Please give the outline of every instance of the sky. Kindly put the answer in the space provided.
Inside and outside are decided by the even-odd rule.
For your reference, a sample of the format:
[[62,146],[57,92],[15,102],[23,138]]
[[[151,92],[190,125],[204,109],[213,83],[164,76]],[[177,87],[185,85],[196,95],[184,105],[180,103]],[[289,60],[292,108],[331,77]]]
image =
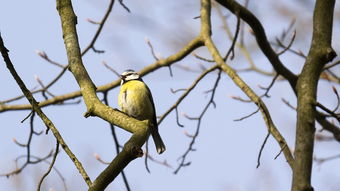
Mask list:
[[[149,161],[151,175],[146,171],[143,158],[135,159],[125,170],[131,189],[140,191],[155,190],[203,190],[226,191],[273,190],[282,191],[290,189],[292,173],[282,154],[274,160],[280,149],[273,137],[269,138],[262,154],[260,167],[256,169],[258,153],[267,132],[261,115],[257,114],[245,120],[238,122],[233,121],[249,114],[257,109],[254,104],[244,103],[231,99],[230,96],[245,96],[226,75],[222,75],[215,97],[216,108],[210,107],[202,120],[199,135],[193,147],[197,150],[188,154],[187,161],[192,164],[181,169],[177,174],[173,173],[178,165],[178,159],[186,150],[191,139],[186,134],[193,134],[197,127],[197,121],[188,120],[182,115],[198,116],[212,95],[204,92],[211,89],[216,79],[216,73],[211,73],[199,83],[197,89],[179,106],[180,120],[184,127],[179,127],[175,120],[175,113],[171,113],[159,127],[161,135],[167,147],[167,151],[161,155],[156,154],[152,142],[149,147],[151,155],[159,161],[168,161],[170,168]],[[124,1],[131,11],[129,14],[117,1],[101,35],[95,45],[98,50],[106,50],[102,55],[90,51],[82,58],[91,77],[96,85],[102,85],[119,79],[102,65],[103,60],[118,72],[131,68],[137,71],[150,64],[154,63],[154,59],[146,42],[148,38],[155,49],[156,55],[163,58],[175,53],[199,32],[199,19],[192,19],[199,15],[199,2],[194,0],[165,2],[157,0],[145,0],[144,4],[131,1]],[[53,60],[65,65],[67,61],[61,31],[59,17],[55,7],[55,1],[34,0],[36,1],[0,0],[0,31],[15,68],[30,89],[37,87],[36,76],[46,84],[57,75],[61,69],[41,59],[36,52],[43,51]],[[110,129],[106,122],[94,117],[83,118],[86,106],[82,103],[64,106],[54,105],[42,109],[56,126],[71,149],[83,164],[92,180],[106,167],[95,159],[94,154],[98,154],[104,161],[110,161],[115,155],[115,148]],[[310,39],[310,24],[313,6],[309,6],[308,1],[281,1],[277,3],[267,0],[262,0],[258,3],[250,2],[249,6],[263,23],[270,40],[273,40],[288,26],[292,18],[296,18],[297,40],[293,47],[307,53]],[[178,66],[196,68],[198,63],[207,68],[212,65],[189,56],[173,66],[174,77],[170,76],[166,67],[143,78],[152,91],[158,115],[162,114],[177,100],[181,93],[171,94],[170,89],[188,88],[200,73],[184,71]],[[12,142],[13,138],[23,143],[27,141],[29,130],[29,122],[19,123],[28,115],[30,111],[12,111],[0,113],[0,175],[15,169],[15,158],[26,154],[26,150]],[[295,112],[282,102],[281,97],[289,100],[291,104],[296,105],[295,97],[286,82],[278,81],[270,92],[271,98],[264,100],[272,114],[273,120],[291,148],[294,144],[295,122]],[[73,1],[73,6],[78,18],[77,28],[81,47],[85,48],[94,35],[97,26],[87,22],[88,18],[95,21],[101,20],[108,3],[91,0]],[[0,190],[36,190],[39,179],[48,168],[48,164],[43,163],[36,165],[31,165],[18,175],[8,177],[0,177]],[[319,165],[314,163],[312,180],[315,190],[333,191],[338,188],[340,179],[340,160],[334,160]],[[87,186],[67,155],[62,150],[57,158],[55,166],[65,180],[68,190],[86,190]],[[0,101],[22,94],[4,64],[0,67],[0,83],[5,91],[1,91]],[[32,156],[46,156],[55,146],[54,136],[50,133],[32,137]],[[68,71],[59,82],[50,89],[53,94],[60,95],[78,90],[78,85]],[[259,94],[264,93],[257,85],[267,86],[273,78],[250,72],[244,72],[239,75]],[[252,36],[248,34],[245,38],[253,59],[259,67],[268,71],[269,62],[259,51]],[[324,81],[320,81],[318,99],[328,107],[336,105],[336,98],[331,92],[331,87],[337,85]],[[339,143],[333,142],[315,142],[315,155],[320,158],[339,154]],[[220,50],[226,50],[230,44],[220,40],[223,35],[222,24],[215,9],[212,14],[214,31],[213,38]],[[64,190],[62,180],[54,169],[43,184],[43,190]],[[296,73],[301,69],[303,62],[301,58],[289,54],[281,57],[284,63]],[[236,52],[236,58],[230,62],[231,66],[239,69],[247,66],[246,61],[240,52]],[[121,175],[106,190],[126,191]],[[109,92],[109,102],[112,107],[117,107],[118,87]],[[120,129],[116,131],[122,144],[129,138],[130,134]],[[44,125],[36,116],[34,124],[37,131],[44,131]],[[338,35],[333,36],[334,49],[339,50]],[[196,51],[203,56],[209,56],[203,48]],[[227,19],[231,27],[235,25],[235,20]],[[279,16],[276,11],[268,12],[268,8],[281,11]],[[340,32],[338,27],[334,27],[334,34]],[[42,95],[35,95],[38,100],[43,100]],[[337,15],[339,19],[339,3],[337,3]],[[15,103],[26,103],[26,99]],[[227,17],[231,17],[228,12],[224,12]]]

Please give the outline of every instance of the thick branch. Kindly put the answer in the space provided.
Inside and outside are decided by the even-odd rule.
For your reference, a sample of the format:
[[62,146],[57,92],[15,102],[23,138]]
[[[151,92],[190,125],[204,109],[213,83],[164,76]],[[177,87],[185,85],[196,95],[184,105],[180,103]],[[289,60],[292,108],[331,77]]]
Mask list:
[[[148,121],[139,121],[133,118],[131,118],[120,112],[102,103],[98,98],[96,94],[96,88],[88,74],[82,62],[76,27],[77,22],[75,14],[73,10],[71,0],[57,0],[57,9],[59,13],[61,21],[64,41],[69,64],[69,68],[76,80],[79,86],[85,103],[87,107],[87,112],[85,113],[85,117],[92,116],[97,116],[134,134],[125,145],[123,150],[113,161],[107,169],[102,173],[99,176],[94,182],[96,187],[98,186],[104,188],[115,179],[115,178],[126,165],[134,159],[140,156],[141,151],[141,147],[145,142],[148,136]],[[109,181],[99,181],[104,179]],[[120,171],[117,173],[113,172]]]
[[336,54],[331,46],[334,7],[335,1],[333,0],[317,0],[315,6],[313,21],[313,29],[312,44],[304,66],[297,82],[296,90],[298,95],[297,116],[297,121],[295,149],[295,167],[293,171],[293,178],[292,191],[309,191],[313,190],[311,183],[311,178],[313,158],[313,153],[315,129],[315,121],[317,113],[315,106],[317,102],[317,86],[323,67],[336,56]]
[[143,141],[143,145],[146,140],[148,136],[148,129],[144,128],[146,129],[141,129],[135,133],[125,145],[123,149],[114,159],[106,169],[102,172],[100,174],[95,180],[91,186],[90,185],[89,191],[101,191],[105,189],[122,171],[130,162],[138,157],[139,157],[143,156],[143,152],[141,149],[134,147],[130,147],[136,143],[134,142],[139,142],[141,138],[139,137],[142,137]]
[[[241,19],[248,23],[248,24],[252,29],[256,38],[257,43],[262,51],[268,59],[277,73],[287,79],[291,87],[295,94],[297,93],[296,86],[297,81],[298,77],[285,67],[281,61],[278,56],[272,48],[266,36],[265,31],[262,25],[258,19],[249,10],[238,3],[234,0],[215,0],[221,5],[229,10],[237,16],[236,12],[240,12],[238,14]],[[320,117],[317,118],[318,123],[324,127],[327,131],[331,125],[327,119]],[[339,136],[338,134],[334,134],[335,137]],[[322,115],[319,111],[317,115]],[[329,131],[333,133],[335,131]]]

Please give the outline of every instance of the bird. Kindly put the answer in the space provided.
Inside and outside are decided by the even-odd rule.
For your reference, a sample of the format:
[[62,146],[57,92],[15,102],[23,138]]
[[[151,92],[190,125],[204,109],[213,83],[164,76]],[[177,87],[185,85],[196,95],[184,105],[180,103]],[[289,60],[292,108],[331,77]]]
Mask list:
[[158,125],[157,123],[155,106],[151,92],[148,86],[144,82],[138,73],[133,70],[126,70],[120,75],[121,81],[120,91],[118,97],[118,104],[121,109],[121,111],[130,116],[135,118],[139,120],[148,120],[150,125],[149,126],[150,131],[155,144],[157,153],[159,154],[163,153],[166,149],[165,145],[158,131]]

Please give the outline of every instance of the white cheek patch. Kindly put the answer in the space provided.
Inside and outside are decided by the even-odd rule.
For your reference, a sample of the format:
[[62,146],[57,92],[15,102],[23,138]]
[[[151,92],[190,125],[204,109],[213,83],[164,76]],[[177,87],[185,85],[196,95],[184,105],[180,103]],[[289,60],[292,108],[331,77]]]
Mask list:
[[138,74],[137,73],[134,73],[127,75],[125,79],[125,81],[136,80],[140,78]]

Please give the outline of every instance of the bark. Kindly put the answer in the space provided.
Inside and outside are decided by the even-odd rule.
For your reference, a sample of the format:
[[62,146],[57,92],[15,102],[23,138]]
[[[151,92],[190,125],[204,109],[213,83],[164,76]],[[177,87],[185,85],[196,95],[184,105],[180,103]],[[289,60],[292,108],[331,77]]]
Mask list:
[[315,5],[313,21],[313,34],[311,47],[301,73],[298,79],[296,88],[298,97],[297,116],[295,151],[294,155],[295,157],[295,162],[293,172],[292,191],[312,191],[311,180],[313,157],[316,113],[317,87],[320,75],[325,64],[332,60],[336,55],[331,46],[332,33],[333,15],[335,0],[317,0]]

